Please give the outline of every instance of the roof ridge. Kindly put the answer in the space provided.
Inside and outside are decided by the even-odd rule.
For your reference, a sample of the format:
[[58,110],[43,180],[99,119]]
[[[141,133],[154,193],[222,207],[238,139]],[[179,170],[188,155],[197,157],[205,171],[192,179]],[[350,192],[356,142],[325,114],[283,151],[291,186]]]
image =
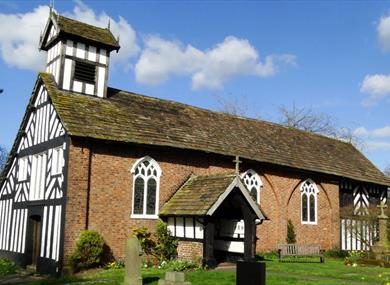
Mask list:
[[67,17],[59,14],[55,15],[61,18],[65,18],[64,19],[76,22],[87,26],[103,30],[106,30],[111,31],[111,30],[107,28],[103,28],[99,26],[92,25],[85,22],[80,21],[76,19],[68,17]]

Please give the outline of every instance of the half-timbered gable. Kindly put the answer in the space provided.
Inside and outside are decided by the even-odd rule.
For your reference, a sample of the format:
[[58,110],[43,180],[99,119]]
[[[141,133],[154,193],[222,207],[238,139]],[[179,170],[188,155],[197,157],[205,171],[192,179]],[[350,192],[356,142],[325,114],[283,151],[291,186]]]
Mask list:
[[[42,80],[38,79],[35,89],[29,104],[16,141],[12,151],[13,157],[0,189],[0,212],[4,225],[0,229],[1,250],[7,251],[11,256],[16,254],[16,258],[23,264],[33,263],[42,265],[42,269],[49,264],[49,268],[45,268],[48,273],[58,270],[58,263],[60,259],[60,249],[63,226],[63,214],[65,179],[65,158],[67,150],[66,132],[55,109],[51,102]],[[42,232],[36,235],[32,234],[38,226]],[[33,246],[40,248],[33,252]],[[38,259],[42,259],[40,264]]]

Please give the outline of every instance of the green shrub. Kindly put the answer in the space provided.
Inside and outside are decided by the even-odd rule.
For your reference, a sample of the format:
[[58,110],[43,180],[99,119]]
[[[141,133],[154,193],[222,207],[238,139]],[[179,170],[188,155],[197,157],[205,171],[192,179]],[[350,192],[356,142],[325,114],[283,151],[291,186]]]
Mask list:
[[145,227],[141,227],[137,228],[132,228],[132,232],[137,238],[140,244],[143,251],[146,255],[153,255],[153,251],[156,245],[151,232]]
[[76,244],[76,249],[70,258],[70,265],[73,271],[76,272],[85,269],[97,267],[101,265],[104,251],[104,240],[98,232],[89,230],[84,230],[81,234],[79,239]]
[[156,233],[152,234],[146,227],[134,228],[132,229],[133,233],[138,239],[140,243],[142,249],[148,258],[151,256],[157,261],[154,262],[155,266],[159,262],[171,260],[177,257],[177,246],[178,244],[177,239],[172,236],[168,228],[167,229],[167,224],[160,220],[157,225]]
[[286,241],[288,244],[292,244],[296,243],[296,236],[294,226],[291,220],[289,218],[287,226],[287,236]]
[[267,260],[274,260],[278,259],[279,256],[277,251],[272,251],[268,252],[260,252],[256,253],[256,257],[255,255],[256,260],[260,261]]
[[176,238],[171,235],[171,233],[167,227],[167,224],[160,220],[157,226],[156,237],[157,243],[156,241],[155,251],[157,258],[161,261],[166,261],[175,259],[177,256],[177,250],[178,242]]
[[16,272],[18,268],[16,264],[12,261],[6,258],[0,258],[0,277],[16,273]]
[[336,249],[332,250],[325,251],[324,255],[325,257],[338,258],[346,258],[344,257],[348,256],[348,251]]

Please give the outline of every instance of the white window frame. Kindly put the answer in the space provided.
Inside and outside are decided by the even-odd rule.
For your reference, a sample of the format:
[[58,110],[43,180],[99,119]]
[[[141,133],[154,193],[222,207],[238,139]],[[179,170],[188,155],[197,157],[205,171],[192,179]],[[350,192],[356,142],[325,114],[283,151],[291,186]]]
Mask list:
[[[249,192],[254,187],[256,188],[257,194],[257,204],[260,204],[261,199],[260,198],[261,188],[262,190],[263,185],[262,181],[260,177],[254,170],[250,169],[249,169],[241,175],[241,178]],[[249,176],[250,173],[252,175],[250,179]],[[257,183],[257,185],[255,185],[255,180]]]
[[[300,187],[300,192],[301,196],[300,205],[301,210],[300,212],[301,218],[301,222],[302,224],[313,225],[317,225],[318,209],[317,205],[318,195],[319,191],[315,182],[311,179],[306,179],[308,180],[303,181]],[[303,195],[307,195],[307,221],[303,221],[303,217],[302,212],[303,209],[302,204]],[[310,196],[314,196],[314,211],[315,209],[314,221],[310,221]]]
[[[147,156],[137,160],[134,164],[131,169],[131,173],[133,174],[132,199],[132,203],[131,218],[146,219],[158,219],[159,205],[160,180],[162,172],[160,167],[158,163],[152,158]],[[139,177],[144,179],[144,193],[143,204],[143,214],[134,214],[134,200],[135,184],[135,180]],[[146,214],[147,206],[147,180],[150,178],[154,178],[156,181],[156,195],[155,210],[155,214]],[[135,174],[137,168],[146,161],[150,162],[147,168],[146,166],[145,173],[151,165],[153,165],[157,172],[157,176],[151,175],[153,176],[145,176],[141,173]]]
[[27,181],[28,177],[28,156],[23,157],[19,158],[18,163],[18,182],[20,182]]
[[51,169],[51,175],[58,175],[62,173],[63,163],[63,149],[61,145],[60,147],[53,148],[52,150]]

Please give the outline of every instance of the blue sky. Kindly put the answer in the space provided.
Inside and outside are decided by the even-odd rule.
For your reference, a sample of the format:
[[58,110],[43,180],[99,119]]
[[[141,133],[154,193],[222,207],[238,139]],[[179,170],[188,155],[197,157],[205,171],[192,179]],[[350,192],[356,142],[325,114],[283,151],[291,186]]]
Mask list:
[[[351,129],[365,144],[364,153],[381,169],[390,164],[390,123],[389,119],[390,91],[390,2],[356,1],[301,2],[201,1],[55,1],[55,9],[62,14],[97,25],[106,26],[110,17],[113,34],[120,35],[121,51],[111,57],[110,86],[215,110],[220,108],[219,100],[236,101],[244,106],[248,115],[276,122],[280,120],[279,106],[312,108],[316,112],[326,113],[333,117],[338,127]],[[0,144],[10,148],[14,139],[39,70],[43,68],[45,52],[38,53],[37,48],[40,33],[47,19],[48,1],[0,1],[0,88],[5,90],[0,96]]]

